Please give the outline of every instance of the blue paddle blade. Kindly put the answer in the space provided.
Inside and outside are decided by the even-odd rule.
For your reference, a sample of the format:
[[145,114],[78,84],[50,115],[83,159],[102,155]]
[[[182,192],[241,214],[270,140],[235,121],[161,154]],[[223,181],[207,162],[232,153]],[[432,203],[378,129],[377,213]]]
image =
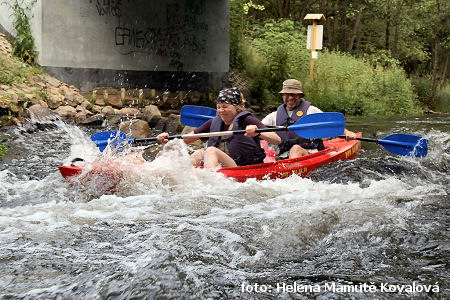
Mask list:
[[216,109],[208,107],[189,105],[184,105],[181,110],[181,123],[193,127],[199,127],[207,121],[213,118],[217,115]]
[[332,112],[325,112],[323,113],[310,114],[302,117],[294,124],[288,127],[289,130],[300,136],[304,138],[312,139],[334,137],[344,134],[345,124],[345,118],[342,113]]
[[421,136],[417,136],[408,134],[398,134],[392,134],[382,139],[378,139],[378,143],[392,153],[399,155],[406,156],[424,157],[427,155],[428,147],[428,139],[422,138]]
[[106,132],[102,132],[96,133],[91,136],[91,140],[94,142],[102,153],[107,146],[110,141],[110,143],[112,148],[116,148],[122,146],[125,141],[128,142],[128,140],[126,134],[122,132],[118,131],[104,131]]

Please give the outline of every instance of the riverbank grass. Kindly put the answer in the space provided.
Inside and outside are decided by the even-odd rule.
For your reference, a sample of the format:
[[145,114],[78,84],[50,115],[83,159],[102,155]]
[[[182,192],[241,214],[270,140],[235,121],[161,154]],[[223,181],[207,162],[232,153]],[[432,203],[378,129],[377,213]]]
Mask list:
[[37,67],[28,65],[28,64],[23,62],[18,58],[13,56],[9,57],[0,57],[0,84],[11,86],[11,87],[19,85],[23,83],[32,83],[33,81],[32,77],[37,74],[42,74],[43,70]]

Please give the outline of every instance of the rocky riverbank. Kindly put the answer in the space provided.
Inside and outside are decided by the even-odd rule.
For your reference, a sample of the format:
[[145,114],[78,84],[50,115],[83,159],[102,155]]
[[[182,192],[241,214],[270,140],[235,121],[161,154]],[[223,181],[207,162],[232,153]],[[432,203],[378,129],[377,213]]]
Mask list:
[[[180,91],[175,93],[167,91],[160,91],[153,89],[141,89],[129,90],[104,87],[84,92],[49,75],[40,69],[29,65],[12,56],[12,47],[5,35],[0,34],[0,126],[19,125],[25,122],[30,118],[41,121],[56,118],[62,118],[68,123],[89,125],[108,124],[111,128],[124,130],[135,138],[148,137],[153,135],[152,129],[159,131],[163,130],[173,134],[182,130],[179,113],[181,107],[187,104],[212,106],[215,102],[215,94],[195,91]],[[252,108],[258,110],[258,106]]]

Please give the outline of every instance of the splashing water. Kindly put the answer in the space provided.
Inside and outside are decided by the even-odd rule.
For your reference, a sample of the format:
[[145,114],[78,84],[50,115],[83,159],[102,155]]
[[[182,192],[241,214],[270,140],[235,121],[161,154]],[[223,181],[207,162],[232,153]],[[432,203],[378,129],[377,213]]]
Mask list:
[[[0,266],[2,273],[0,288],[2,297],[31,299],[64,298],[240,298],[333,298],[384,299],[413,297],[422,298],[449,298],[448,251],[448,229],[449,144],[448,123],[438,118],[425,118],[417,129],[409,130],[403,120],[392,122],[374,130],[378,137],[394,132],[406,132],[424,136],[430,140],[428,156],[420,159],[390,155],[376,145],[363,144],[363,155],[352,161],[343,161],[328,165],[313,172],[308,179],[295,176],[280,180],[236,182],[210,170],[193,168],[189,163],[190,148],[177,139],[151,162],[142,159],[142,149],[130,148],[119,154],[112,151],[100,153],[83,130],[59,122],[56,128],[28,133],[22,129],[11,129],[6,132],[7,146],[12,150],[0,171]],[[83,157],[88,166],[105,165],[118,172],[120,179],[113,194],[96,193],[107,185],[108,179],[97,177],[83,190],[63,179],[56,168],[60,164],[69,164],[74,157]],[[439,292],[385,292],[380,289],[384,283],[402,286],[415,285],[439,285]],[[319,287],[321,291],[291,292],[274,289],[258,293],[247,287],[272,287],[295,284],[299,286]],[[325,285],[353,286],[365,283],[376,287],[377,291],[368,293],[325,290]],[[353,121],[366,132],[363,120]]]

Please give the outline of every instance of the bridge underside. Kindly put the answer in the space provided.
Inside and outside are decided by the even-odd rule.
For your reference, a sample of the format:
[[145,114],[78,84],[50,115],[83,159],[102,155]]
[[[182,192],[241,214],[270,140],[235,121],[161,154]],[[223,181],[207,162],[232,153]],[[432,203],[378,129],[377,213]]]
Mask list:
[[[48,70],[50,74],[63,81],[85,90],[100,86],[106,86],[132,88],[148,88],[178,90],[204,90],[221,88],[227,83],[229,66],[229,0],[160,0],[156,1],[140,0],[80,0],[76,1],[38,0],[33,8],[31,22],[32,29],[39,55],[39,64]],[[12,32],[12,12],[0,4],[0,21],[7,31]]]

